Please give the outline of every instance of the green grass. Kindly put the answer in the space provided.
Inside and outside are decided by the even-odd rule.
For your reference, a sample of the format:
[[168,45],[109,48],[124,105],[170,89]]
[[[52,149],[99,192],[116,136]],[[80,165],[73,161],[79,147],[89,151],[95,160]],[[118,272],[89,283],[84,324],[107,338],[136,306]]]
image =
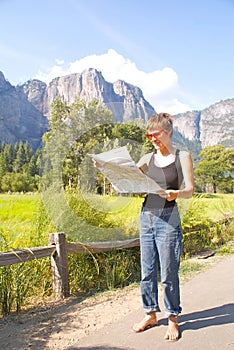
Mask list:
[[182,260],[181,264],[180,265],[180,270],[179,275],[180,273],[180,279],[184,282],[185,282],[190,279],[193,275],[204,270],[205,269],[207,264],[203,264],[196,261]]
[[[182,224],[186,229],[194,225],[197,230],[184,233],[184,257],[190,257],[201,249],[218,247],[221,254],[229,254],[231,249],[227,244],[234,236],[234,222],[225,227],[221,224],[212,225],[212,223],[228,215],[233,216],[234,202],[234,195],[198,195],[188,200],[179,200],[179,205],[182,216]],[[73,294],[91,291],[100,291],[125,286],[130,283],[139,282],[140,270],[140,256],[139,247],[118,251],[114,251],[91,255],[69,255],[70,279],[70,287]],[[47,245],[49,233],[57,231],[47,215],[39,194],[23,195],[2,195],[0,197],[0,251]],[[30,262],[0,268],[0,313],[7,314],[14,310],[18,311],[31,302],[35,304],[38,299],[51,296],[52,288],[50,258],[34,260]],[[83,196],[86,202],[82,204],[83,199],[72,192],[70,199],[79,215],[93,223],[103,225],[104,231],[106,227],[122,227],[126,238],[139,236],[139,216],[143,198],[137,197]],[[203,268],[200,264],[183,260],[180,273],[186,278]]]
[[208,217],[215,221],[227,216],[233,217],[234,215],[234,194],[203,194],[199,196],[199,200],[204,207],[204,209]]
[[0,196],[0,251],[4,251],[8,246],[8,250],[12,249],[36,246],[42,244],[47,244],[48,238],[48,233],[51,232],[51,226],[46,215],[42,209],[42,202],[39,194],[35,193],[28,195],[14,194],[10,195],[2,194]]
[[36,217],[40,198],[36,193],[32,195],[0,195],[0,230],[5,237],[7,237],[8,242],[11,242],[11,246],[15,247],[22,241],[24,246],[31,243],[29,238],[31,234],[33,227],[33,223]]
[[[0,231],[5,234],[15,247],[20,245],[20,238],[23,247],[30,245],[29,237],[37,230],[38,221],[43,220],[39,217],[41,214],[41,201],[40,194],[35,193],[30,195],[12,194],[11,195],[5,194],[0,194]],[[139,197],[111,196],[90,196],[83,197],[87,203],[96,210],[100,210],[106,214],[106,222],[113,223],[115,226],[126,227],[126,238],[136,236],[138,233],[140,209],[144,199]],[[194,211],[198,211],[196,207],[199,205],[202,217],[207,217],[213,221],[221,219],[226,215],[234,216],[234,194],[202,194],[187,200],[179,200],[179,207],[181,208],[182,222],[187,212],[190,216],[190,210]],[[45,236],[51,232],[52,225],[43,226]]]

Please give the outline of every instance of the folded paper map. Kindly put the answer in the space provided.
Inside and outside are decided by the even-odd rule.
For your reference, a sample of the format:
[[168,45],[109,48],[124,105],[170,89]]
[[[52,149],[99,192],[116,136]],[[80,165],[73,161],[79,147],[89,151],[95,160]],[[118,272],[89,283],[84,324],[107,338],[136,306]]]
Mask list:
[[121,193],[155,193],[161,189],[159,185],[155,181],[144,174],[140,171],[131,157],[128,151],[126,146],[115,149],[98,154],[88,154],[99,164],[98,168],[102,173],[111,183],[116,192]]

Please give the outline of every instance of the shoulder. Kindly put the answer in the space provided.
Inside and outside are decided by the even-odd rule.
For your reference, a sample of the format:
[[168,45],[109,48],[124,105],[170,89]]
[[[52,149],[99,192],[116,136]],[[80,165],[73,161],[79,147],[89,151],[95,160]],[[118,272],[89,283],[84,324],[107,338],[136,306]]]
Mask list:
[[137,165],[140,164],[146,164],[144,163],[148,164],[153,154],[153,152],[149,152],[151,153],[148,153],[142,156],[138,162]]
[[191,157],[189,152],[184,150],[177,150],[178,154],[181,160],[182,159],[187,159]]
[[184,166],[188,166],[192,165],[192,159],[190,153],[187,151],[181,150],[178,152],[179,156],[179,157],[182,167]]

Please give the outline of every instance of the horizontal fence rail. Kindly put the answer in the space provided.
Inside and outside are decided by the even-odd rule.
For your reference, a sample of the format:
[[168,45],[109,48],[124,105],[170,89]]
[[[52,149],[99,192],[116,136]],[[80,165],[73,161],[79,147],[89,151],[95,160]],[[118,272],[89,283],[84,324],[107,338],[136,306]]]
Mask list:
[[121,241],[111,241],[79,243],[69,242],[66,241],[66,234],[62,232],[60,233],[51,233],[49,236],[49,245],[42,247],[27,248],[20,250],[15,250],[7,252],[0,252],[0,265],[2,267],[26,262],[32,260],[51,256],[51,262],[53,286],[54,293],[56,298],[63,298],[69,296],[70,293],[69,282],[68,254],[90,254],[121,249],[125,249],[139,246],[139,238],[128,239]]
[[0,252],[0,266],[4,266],[21,263],[22,262],[26,262],[35,259],[51,256],[55,249],[55,248],[56,247],[53,245],[49,246],[32,248],[28,248],[20,250],[16,250],[7,252]]
[[68,253],[78,254],[87,253],[97,253],[102,252],[119,249],[125,249],[134,247],[139,246],[139,238],[134,238],[136,239],[130,239],[122,241],[110,241],[102,242],[82,243],[75,243],[67,242],[67,247]]
[[[66,241],[66,234],[62,232],[58,233],[51,233],[49,236],[49,245],[42,247],[27,248],[20,250],[15,250],[7,252],[0,252],[0,265],[2,267],[25,262],[35,259],[43,258],[51,256],[52,277],[54,294],[56,298],[63,298],[69,296],[70,292],[69,283],[69,277],[68,254],[90,254],[121,249],[126,249],[136,247],[140,245],[140,241],[139,238],[127,239],[128,240],[93,242],[78,243]],[[219,221],[215,224],[221,224],[225,226],[232,217],[227,217]],[[183,230],[186,233],[202,229],[201,225],[200,227],[187,228]]]

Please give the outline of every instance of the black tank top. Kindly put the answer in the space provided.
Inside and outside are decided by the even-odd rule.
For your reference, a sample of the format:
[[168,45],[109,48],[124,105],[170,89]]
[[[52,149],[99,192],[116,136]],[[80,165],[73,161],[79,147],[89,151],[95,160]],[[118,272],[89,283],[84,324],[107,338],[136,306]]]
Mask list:
[[[175,161],[168,165],[164,167],[157,167],[154,162],[154,153],[153,153],[148,166],[148,171],[147,175],[154,180],[163,189],[172,189],[177,190],[180,188],[183,181],[183,177],[180,159],[179,154],[180,150],[176,150]],[[175,204],[175,200],[171,201],[167,201],[165,198],[161,198],[158,194],[149,193],[145,198],[143,206],[149,208],[156,208],[173,207]]]

